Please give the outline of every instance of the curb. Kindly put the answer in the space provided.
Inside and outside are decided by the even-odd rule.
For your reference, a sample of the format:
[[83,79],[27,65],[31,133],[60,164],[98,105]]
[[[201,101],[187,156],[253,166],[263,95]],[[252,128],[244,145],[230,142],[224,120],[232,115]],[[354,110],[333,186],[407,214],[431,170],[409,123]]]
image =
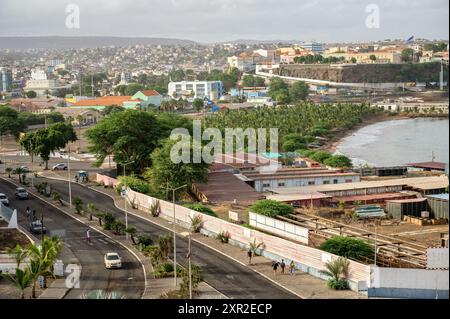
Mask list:
[[[298,296],[302,299],[308,299],[295,292],[290,289],[285,287],[277,282],[266,275],[250,267],[246,264],[228,255],[217,249],[197,240],[192,237],[192,240],[230,259],[237,263],[250,269],[259,275],[294,295]],[[156,225],[169,231],[173,232],[173,230],[161,225],[155,223],[147,219],[132,212],[128,211],[126,212],[146,221]],[[114,198],[110,195],[98,190],[88,186],[86,186],[87,188],[107,196],[112,199],[117,209],[124,211],[122,208],[118,207]],[[219,291],[213,287],[212,288]]]
[[[111,237],[111,236],[101,230],[98,229],[86,223],[82,220],[77,217],[73,216],[52,203],[48,201],[40,196],[34,193],[34,191],[30,191],[31,194],[40,200],[44,202],[62,212],[68,216],[76,220],[86,226],[100,233],[106,237],[112,240],[127,250],[138,260],[142,267],[142,269],[144,273],[144,290],[141,296],[141,300],[144,295],[145,295],[147,287],[147,275],[144,263],[141,260],[138,255],[124,244]],[[2,177],[0,177],[0,179],[2,179],[13,184],[14,185],[18,187],[23,187],[13,182],[8,180]]]

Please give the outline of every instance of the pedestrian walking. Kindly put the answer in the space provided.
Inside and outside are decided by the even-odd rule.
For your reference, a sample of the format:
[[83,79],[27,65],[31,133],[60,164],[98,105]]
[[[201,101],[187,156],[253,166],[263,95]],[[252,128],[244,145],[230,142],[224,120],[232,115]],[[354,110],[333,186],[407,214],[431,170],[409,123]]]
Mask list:
[[251,265],[252,257],[253,257],[253,253],[251,249],[249,249],[247,253],[248,258],[249,262],[249,265]]
[[275,261],[272,263],[272,268],[274,272],[275,275],[277,272],[278,266],[279,268],[279,263]]
[[291,275],[295,275],[295,265],[294,261],[291,261],[289,267],[289,271]]
[[75,181],[77,184],[79,180],[78,175],[75,175]]
[[86,234],[86,239],[88,243],[91,243],[90,230],[91,229],[87,229]]
[[31,214],[31,210],[28,206],[26,209],[26,212],[25,212],[28,219],[30,218]]
[[32,213],[32,221],[35,221],[37,219],[36,214],[36,210],[33,210]]
[[285,272],[286,265],[284,261],[284,259],[282,259],[282,261],[280,265],[281,269],[281,273],[284,274]]

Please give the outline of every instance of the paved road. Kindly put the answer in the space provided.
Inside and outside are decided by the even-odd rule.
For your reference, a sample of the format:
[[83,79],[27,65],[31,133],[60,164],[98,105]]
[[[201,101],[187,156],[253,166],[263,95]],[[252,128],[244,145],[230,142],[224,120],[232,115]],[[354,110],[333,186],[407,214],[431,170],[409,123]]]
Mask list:
[[[0,178],[0,192],[5,193],[8,197],[10,201],[10,208],[18,210],[18,220],[20,225],[28,230],[29,222],[25,214],[26,206],[36,210],[39,219],[42,212],[44,213],[44,224],[50,232],[58,230],[65,230],[66,237],[64,238],[65,248],[62,255],[65,264],[73,262],[70,257],[75,257],[82,266],[82,270],[80,280],[80,289],[72,289],[65,298],[75,299],[79,298],[82,294],[92,290],[101,289],[108,291],[117,291],[123,293],[129,298],[140,298],[144,289],[144,276],[142,266],[134,256],[121,246],[100,233],[91,229],[91,237],[92,241],[89,245],[85,239],[87,227],[81,223],[33,196],[28,200],[16,200],[14,196],[15,185]],[[111,251],[119,253],[123,259],[124,264],[123,269],[111,270],[105,269],[103,261],[104,254]]]
[[[213,287],[225,295],[231,298],[252,299],[288,299],[299,298],[278,286],[244,266],[198,243],[194,242],[192,244],[192,262],[202,266],[204,280]],[[112,213],[119,219],[124,221],[124,212],[115,207],[112,199],[107,196],[86,188],[72,182],[72,196],[78,196],[83,200],[84,204],[93,203],[101,210],[106,210]],[[134,226],[141,233],[151,234],[154,239],[161,235],[170,233],[165,229],[128,213],[128,221],[130,226]],[[187,239],[179,236],[177,239],[177,259],[182,265],[186,265],[187,245]],[[64,181],[47,180],[51,184],[54,190],[61,194],[63,199],[68,200],[68,183]]]

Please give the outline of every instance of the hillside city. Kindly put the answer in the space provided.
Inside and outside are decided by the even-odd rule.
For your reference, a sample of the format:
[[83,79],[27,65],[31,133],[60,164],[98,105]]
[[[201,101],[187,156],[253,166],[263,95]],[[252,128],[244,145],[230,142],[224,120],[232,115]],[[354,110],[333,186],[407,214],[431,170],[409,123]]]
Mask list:
[[[423,155],[417,142],[414,155],[392,165],[355,161],[356,156],[341,151],[344,140],[362,136],[359,130],[382,123],[413,121],[447,126],[433,142],[448,152],[448,141],[440,137],[448,134],[448,84],[449,42],[412,38],[349,43],[241,41],[206,44],[197,43],[116,45],[80,48],[0,48],[0,299],[367,299],[371,298],[448,299],[448,158],[434,152]],[[174,161],[181,152],[188,161]],[[381,141],[388,145],[397,133]]]

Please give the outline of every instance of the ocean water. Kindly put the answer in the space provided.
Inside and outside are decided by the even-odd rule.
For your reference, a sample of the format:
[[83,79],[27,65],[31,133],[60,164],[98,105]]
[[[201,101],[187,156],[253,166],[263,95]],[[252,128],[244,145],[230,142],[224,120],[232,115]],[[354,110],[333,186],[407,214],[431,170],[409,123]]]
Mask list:
[[449,162],[449,119],[415,118],[417,119],[405,119],[382,122],[367,126],[362,128],[350,136],[343,139],[336,149],[336,154],[343,154],[351,158],[355,166],[366,164],[373,166],[389,166],[402,165],[407,163],[431,161],[434,153],[434,160],[438,162]]

